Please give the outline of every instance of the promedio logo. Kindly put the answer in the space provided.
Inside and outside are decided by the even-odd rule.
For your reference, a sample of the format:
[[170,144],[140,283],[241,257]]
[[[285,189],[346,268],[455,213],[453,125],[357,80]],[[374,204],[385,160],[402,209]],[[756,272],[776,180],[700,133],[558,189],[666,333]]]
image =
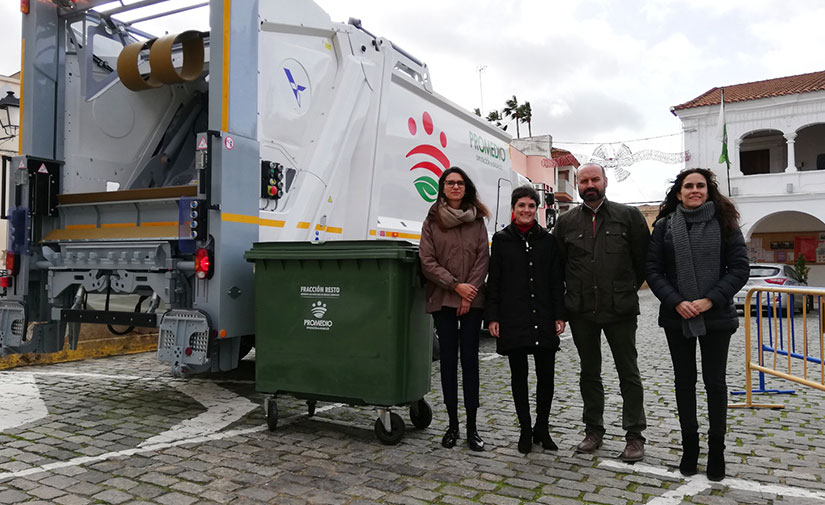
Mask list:
[[487,156],[488,157],[496,160],[502,162],[506,161],[507,157],[507,150],[502,146],[496,144],[492,141],[486,139],[472,132],[469,132],[470,145],[475,150]]
[[309,311],[314,318],[306,318],[302,321],[306,330],[319,330],[328,331],[333,325],[333,320],[323,319],[326,314],[328,309],[327,304],[320,300],[316,300],[318,301],[311,303]]

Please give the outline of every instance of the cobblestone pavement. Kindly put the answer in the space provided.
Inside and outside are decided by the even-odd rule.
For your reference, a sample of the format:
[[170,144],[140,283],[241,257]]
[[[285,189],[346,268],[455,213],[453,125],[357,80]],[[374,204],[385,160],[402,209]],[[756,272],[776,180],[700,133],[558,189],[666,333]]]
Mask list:
[[[566,332],[557,359],[556,391],[550,429],[561,450],[548,453],[537,447],[526,457],[515,450],[518,433],[509,390],[509,372],[506,360],[496,356],[492,339],[482,340],[480,429],[488,450],[474,454],[464,444],[447,451],[438,444],[447,422],[440,400],[437,362],[433,368],[433,391],[426,397],[435,410],[431,427],[416,431],[408,421],[406,437],[396,446],[382,446],[373,435],[374,409],[319,403],[315,417],[308,417],[306,405],[300,400],[278,397],[279,425],[273,433],[266,430],[262,395],[254,391],[254,361],[247,359],[234,373],[183,380],[173,379],[152,353],[0,372],[0,504],[58,503],[63,505],[149,503],[168,505],[204,503],[348,504],[397,503],[486,504],[565,503],[825,504],[825,393],[776,379],[767,379],[769,387],[797,390],[795,395],[758,397],[757,401],[784,402],[785,410],[733,409],[729,412],[728,479],[712,484],[701,475],[685,479],[678,473],[679,435],[668,350],[655,318],[658,305],[650,293],[644,290],[638,342],[649,428],[646,460],[631,466],[616,459],[624,444],[620,427],[621,402],[616,376],[607,348],[603,347],[608,431],[604,446],[593,455],[574,455],[573,448],[582,438],[575,347]],[[729,385],[733,391],[744,386],[743,330],[734,338],[729,365]],[[705,442],[699,468],[704,470]]]

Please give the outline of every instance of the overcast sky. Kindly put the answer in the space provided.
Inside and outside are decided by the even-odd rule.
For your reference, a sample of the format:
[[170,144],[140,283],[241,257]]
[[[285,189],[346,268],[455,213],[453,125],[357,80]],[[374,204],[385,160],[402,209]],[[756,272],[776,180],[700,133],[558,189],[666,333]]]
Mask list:
[[[633,152],[651,148],[674,153],[683,149],[680,134],[647,141],[635,140],[680,133],[680,121],[669,112],[670,107],[687,101],[714,87],[825,70],[825,32],[820,25],[825,16],[825,2],[814,0],[781,1],[777,0],[566,0],[562,1],[420,0],[413,2],[388,2],[384,0],[318,0],[334,21],[346,22],[349,17],[361,18],[364,28],[377,35],[387,38],[429,65],[435,91],[470,110],[483,104],[483,113],[502,108],[506,99],[515,94],[520,102],[530,101],[533,113],[532,134],[551,134],[555,145],[578,154],[589,154],[601,143],[624,142]],[[666,183],[681,166],[647,162],[629,166],[631,176],[623,182],[612,180],[607,194],[614,199],[631,202],[661,199]],[[19,70],[19,1],[1,0],[0,74],[10,74]],[[515,136],[515,125],[509,125],[508,132]],[[480,76],[478,66],[486,65]]]

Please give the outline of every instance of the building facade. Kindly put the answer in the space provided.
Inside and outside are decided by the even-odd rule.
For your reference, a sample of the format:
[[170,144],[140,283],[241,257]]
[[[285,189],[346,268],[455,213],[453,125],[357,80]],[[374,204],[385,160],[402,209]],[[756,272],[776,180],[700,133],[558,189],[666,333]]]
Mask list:
[[802,254],[811,270],[808,283],[812,286],[825,286],[825,71],[724,87],[724,121],[727,131],[730,168],[719,162],[722,147],[720,110],[722,88],[714,88],[694,99],[672,108],[672,112],[682,121],[685,149],[692,154],[684,166],[710,168],[717,174],[721,190],[733,198],[741,215],[742,230],[748,242],[751,262],[792,263]]
[[555,216],[565,211],[576,202],[577,196],[575,181],[576,173],[575,169],[580,165],[575,157],[567,151],[552,147],[552,137],[549,135],[512,139],[510,147],[510,155],[514,171],[528,178],[535,184],[545,184],[553,194],[554,200],[552,207],[547,209],[543,208],[538,211],[538,220],[544,226],[551,228],[554,223],[547,218],[551,213]]

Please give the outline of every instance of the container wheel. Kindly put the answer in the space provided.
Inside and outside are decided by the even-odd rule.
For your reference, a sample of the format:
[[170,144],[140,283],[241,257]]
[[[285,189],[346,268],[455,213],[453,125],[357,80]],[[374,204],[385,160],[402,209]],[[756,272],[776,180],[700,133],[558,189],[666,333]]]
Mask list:
[[271,398],[267,403],[266,418],[267,426],[270,431],[274,431],[276,429],[278,420],[278,413],[277,404],[275,398]]
[[427,401],[423,398],[411,404],[410,409],[410,418],[414,426],[418,429],[426,429],[431,424],[432,418],[432,410]]
[[390,413],[391,432],[386,431],[380,417],[375,421],[374,430],[376,436],[381,443],[385,445],[395,445],[399,443],[404,436],[405,426],[403,419],[397,413]]
[[308,416],[310,417],[314,416],[316,408],[317,401],[315,400],[308,400],[307,402],[308,412]]

